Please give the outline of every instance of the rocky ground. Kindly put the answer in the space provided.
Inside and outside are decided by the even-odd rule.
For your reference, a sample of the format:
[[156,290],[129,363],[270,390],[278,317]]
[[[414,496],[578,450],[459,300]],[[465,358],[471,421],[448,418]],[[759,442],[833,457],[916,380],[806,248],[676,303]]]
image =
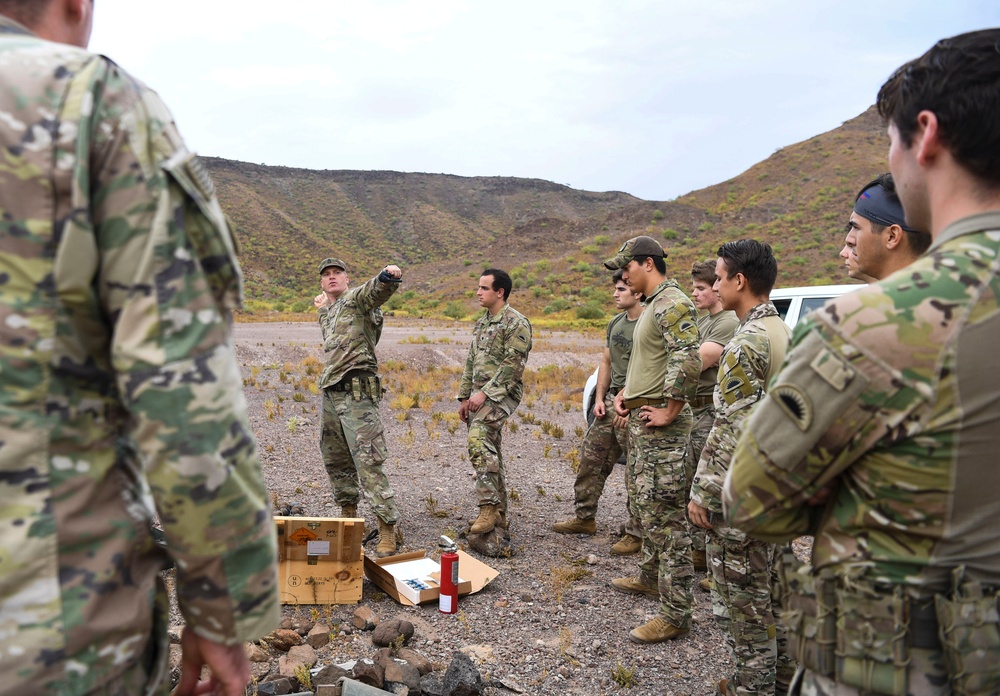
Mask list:
[[[657,603],[651,598],[624,595],[610,588],[612,578],[635,574],[635,559],[608,555],[626,515],[622,466],[610,478],[597,517],[598,533],[593,537],[557,535],[550,525],[572,515],[574,471],[585,424],[580,403],[583,385],[598,361],[603,333],[565,333],[536,329],[528,367],[524,401],[505,429],[503,448],[512,503],[511,515],[512,557],[483,559],[500,573],[482,592],[460,599],[458,615],[441,615],[436,604],[404,608],[365,580],[362,604],[383,620],[403,617],[417,627],[411,646],[442,671],[459,649],[471,656],[483,674],[530,694],[713,694],[718,680],[732,669],[722,634],[712,622],[707,594],[695,588],[693,629],[686,639],[644,647],[629,642],[628,631],[657,614]],[[475,515],[472,470],[467,459],[464,427],[458,420],[455,396],[471,333],[471,324],[405,323],[390,316],[378,350],[388,393],[381,406],[390,456],[385,466],[403,517],[404,550],[435,550],[439,534],[457,537]],[[237,324],[236,340],[253,427],[259,440],[266,483],[276,508],[298,502],[307,516],[337,516],[319,452],[319,399],[314,382],[323,360],[318,327],[314,323]],[[319,650],[320,664],[346,662],[374,654],[370,633],[351,627],[357,604],[316,607],[285,606],[286,626],[309,627],[317,619],[333,628],[333,642]],[[255,665],[255,675],[263,680],[274,665],[264,662]],[[358,511],[370,526],[376,521],[364,502]],[[509,693],[497,685],[485,693]]]

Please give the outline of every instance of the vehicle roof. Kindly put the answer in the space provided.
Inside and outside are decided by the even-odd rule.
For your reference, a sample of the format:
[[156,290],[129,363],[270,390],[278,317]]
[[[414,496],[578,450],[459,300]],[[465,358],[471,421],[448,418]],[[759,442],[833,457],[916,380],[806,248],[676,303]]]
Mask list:
[[837,296],[851,292],[865,287],[865,284],[859,283],[855,284],[826,285],[814,286],[805,286],[775,289],[770,292],[770,300],[779,299],[785,299],[800,296],[806,297],[827,296]]

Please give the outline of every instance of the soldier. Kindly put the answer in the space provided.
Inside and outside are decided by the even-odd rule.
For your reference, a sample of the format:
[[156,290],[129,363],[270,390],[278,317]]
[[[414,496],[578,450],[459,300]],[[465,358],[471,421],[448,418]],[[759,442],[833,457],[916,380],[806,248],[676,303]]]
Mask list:
[[865,185],[856,197],[854,210],[847,225],[848,237],[841,255],[846,258],[849,275],[869,283],[884,279],[897,270],[907,266],[922,255],[931,244],[930,233],[914,229],[906,224],[901,203],[895,189],[895,183],[890,173],[885,173]]
[[942,40],[920,57],[899,68],[880,89],[876,106],[888,124],[890,165],[909,227],[929,230],[934,242],[923,257],[878,283],[830,301],[796,327],[787,363],[743,430],[722,495],[728,522],[763,540],[784,541],[802,534],[815,534],[811,563],[789,575],[790,642],[801,662],[792,694],[910,694],[914,696],[1000,692],[1000,621],[996,612],[1000,585],[1000,510],[996,501],[1000,472],[996,465],[997,433],[1000,429],[1000,374],[993,368],[1000,331],[1000,137],[995,106],[1000,102],[1000,29],[989,29]]
[[398,525],[400,516],[394,500],[394,493],[382,468],[387,452],[378,406],[382,393],[375,348],[380,338],[383,325],[382,306],[400,286],[402,273],[398,266],[388,265],[376,276],[358,288],[350,289],[347,265],[339,259],[326,258],[319,265],[322,292],[314,299],[328,359],[318,383],[323,392],[321,447],[325,467],[343,517],[357,517],[359,485],[377,518],[379,532],[376,555],[382,557],[395,553],[399,543]]
[[[622,311],[609,322],[606,333],[607,338],[600,365],[595,390],[594,419],[584,437],[579,467],[574,487],[576,516],[572,519],[556,523],[552,528],[559,533],[596,534],[595,519],[598,503],[607,479],[621,455],[626,449],[626,419],[614,413],[613,400],[624,384],[629,357],[631,353],[635,323],[642,312],[641,295],[632,291],[624,281],[622,271],[618,270],[611,276],[615,288],[613,296],[617,308]],[[612,547],[611,553],[615,555],[628,555],[638,553],[641,548],[641,528],[638,520],[630,514],[625,533]],[[627,510],[631,511],[632,483],[626,478],[626,487],[629,499]]]
[[[92,24],[93,0],[0,1],[0,132],[5,164],[0,175],[0,386],[0,507],[5,512],[0,527],[0,592],[3,621],[0,667],[4,692],[30,694],[166,694],[169,689],[166,591],[160,575],[168,555],[175,565],[178,606],[185,619],[180,693],[242,694],[251,674],[242,642],[266,636],[279,622],[275,534],[232,344],[230,312],[241,304],[241,274],[230,233],[203,164],[185,146],[160,97],[108,59],[86,51]],[[155,543],[150,524],[157,515],[168,545],[166,552]],[[203,665],[211,669],[211,681],[197,684]]]
[[[742,425],[767,388],[768,382],[783,362],[791,333],[768,298],[777,277],[777,264],[770,246],[755,240],[743,239],[723,244],[718,253],[715,287],[724,308],[735,312],[741,324],[721,354],[715,396],[719,406],[694,478],[688,510],[692,522],[708,531],[707,547],[708,563],[715,590],[728,611],[727,639],[735,661],[734,678],[721,680],[719,688],[721,694],[775,694],[777,647],[771,592],[775,545],[751,539],[739,530],[728,527],[721,520],[721,487]],[[780,692],[787,693],[787,675]]]
[[531,347],[532,332],[530,322],[507,303],[513,286],[511,278],[505,271],[490,268],[483,271],[477,290],[477,299],[486,312],[477,322],[459,390],[459,416],[468,426],[468,443],[469,459],[477,474],[476,483],[479,512],[469,531],[474,534],[485,534],[493,530],[497,524],[506,527],[507,497],[504,466],[501,449],[501,428],[519,404],[523,393],[522,377]]
[[[723,348],[733,335],[740,321],[732,310],[724,308],[721,300],[715,289],[717,261],[713,260],[693,263],[691,273],[693,286],[692,299],[697,310],[705,313],[698,316],[700,342],[699,350],[702,366],[696,398],[691,402],[693,423],[688,458],[688,486],[692,482],[702,450],[714,423],[715,414],[713,395],[717,381],[719,361]],[[695,571],[706,571],[706,534],[700,527],[694,526],[691,533],[693,550],[691,554]]]
[[638,576],[614,579],[611,586],[624,593],[650,595],[660,599],[659,615],[630,632],[630,640],[639,643],[656,643],[687,635],[691,616],[691,584],[693,573],[689,527],[685,514],[688,493],[686,471],[687,446],[691,425],[691,410],[687,404],[694,398],[701,369],[696,309],[674,280],[666,278],[665,252],[655,240],[645,235],[628,240],[605,266],[612,270],[623,269],[633,290],[646,296],[645,308],[636,325],[625,385],[613,402],[618,415],[628,417],[628,478],[634,482],[635,494],[632,513],[640,519],[643,537]]

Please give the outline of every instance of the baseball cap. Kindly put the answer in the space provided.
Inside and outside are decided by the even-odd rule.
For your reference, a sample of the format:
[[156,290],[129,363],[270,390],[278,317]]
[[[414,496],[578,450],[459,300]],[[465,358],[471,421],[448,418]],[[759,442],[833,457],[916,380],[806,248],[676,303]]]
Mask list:
[[654,256],[665,257],[666,253],[659,243],[649,236],[638,236],[627,241],[623,244],[616,255],[603,263],[608,270],[616,270],[624,268],[635,256]]
[[347,266],[342,260],[335,258],[325,258],[319,265],[319,273],[322,273],[327,267],[337,267],[341,269],[346,273],[348,270]]

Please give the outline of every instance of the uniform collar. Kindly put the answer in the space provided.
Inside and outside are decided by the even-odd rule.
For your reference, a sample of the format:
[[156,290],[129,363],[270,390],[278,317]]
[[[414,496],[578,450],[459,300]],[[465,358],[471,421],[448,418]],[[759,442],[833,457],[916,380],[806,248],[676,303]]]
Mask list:
[[758,320],[770,316],[778,316],[778,313],[774,305],[769,301],[760,303],[751,308],[746,317],[741,323],[744,325],[753,320]]
[[929,251],[936,249],[948,241],[964,235],[985,230],[1000,230],[1000,211],[991,211],[970,216],[958,220],[946,227],[932,244]]
[[680,288],[674,279],[667,278],[656,287],[653,292],[648,295],[645,302],[643,304],[647,304],[654,298],[664,290],[669,287]]
[[5,34],[21,35],[30,36],[34,36],[33,32],[14,20],[6,16],[0,15],[0,35]]

